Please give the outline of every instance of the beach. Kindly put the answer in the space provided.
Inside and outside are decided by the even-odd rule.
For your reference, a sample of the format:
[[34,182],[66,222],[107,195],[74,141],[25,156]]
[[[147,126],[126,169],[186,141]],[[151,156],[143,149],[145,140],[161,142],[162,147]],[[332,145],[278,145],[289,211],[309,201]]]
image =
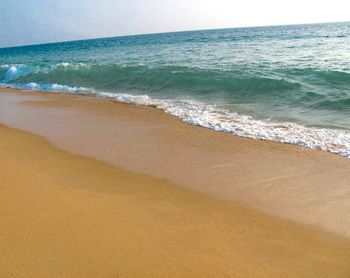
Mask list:
[[348,277],[350,273],[350,262],[348,185],[350,178],[349,160],[340,156],[290,145],[242,138],[188,125],[173,117],[153,108],[119,103],[106,99],[72,95],[22,91],[0,88],[0,101],[0,153],[2,162],[0,167],[1,185],[0,277],[260,277]]
[[281,144],[269,141],[247,139],[229,134],[189,125],[152,107],[145,107],[120,103],[113,100],[67,94],[49,94],[44,92],[18,91],[10,89],[0,89],[4,92],[0,96],[0,122],[6,125],[42,136],[57,147],[76,154],[90,157],[110,164],[127,171],[163,179],[174,185],[217,198],[241,203],[275,216],[323,229],[341,236],[350,237],[350,203],[347,197],[350,193],[349,183],[350,177],[350,164],[348,158],[287,144]]

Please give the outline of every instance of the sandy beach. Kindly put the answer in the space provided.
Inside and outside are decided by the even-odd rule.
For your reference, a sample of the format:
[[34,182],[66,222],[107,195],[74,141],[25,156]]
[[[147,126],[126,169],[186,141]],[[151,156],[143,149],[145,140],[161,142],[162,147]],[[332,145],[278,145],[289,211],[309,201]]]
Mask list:
[[162,112],[149,107],[139,107],[91,97],[16,91],[0,88],[0,122],[8,127],[0,126],[1,188],[0,277],[350,277],[349,208],[350,163],[348,159],[327,153],[300,148],[295,146],[247,139],[188,125]]
[[0,93],[0,123],[41,136],[59,148],[76,154],[94,158],[130,172],[147,175],[165,180],[173,185],[221,199],[231,201],[289,220],[318,228],[350,238],[350,186],[350,166],[349,159],[325,152],[312,150],[292,145],[244,138],[225,133],[189,125],[159,110],[152,108],[119,103],[112,100],[67,94],[52,94],[36,92],[8,90],[8,93]]

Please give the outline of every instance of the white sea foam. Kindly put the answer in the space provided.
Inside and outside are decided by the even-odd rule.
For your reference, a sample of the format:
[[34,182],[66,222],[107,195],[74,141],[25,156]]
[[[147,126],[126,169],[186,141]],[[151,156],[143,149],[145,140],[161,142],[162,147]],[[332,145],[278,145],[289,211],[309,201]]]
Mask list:
[[46,74],[61,68],[66,69],[70,68],[68,69],[78,70],[83,67],[90,67],[90,66],[83,63],[71,64],[66,62],[62,62],[51,66],[32,66],[21,64],[5,65],[1,65],[0,67],[8,70],[5,73],[2,77],[0,75],[1,81],[2,82],[7,82],[12,81],[12,82],[22,77],[29,76],[27,75],[33,74],[37,74],[42,73]]
[[91,67],[91,66],[84,63],[79,63],[73,64],[66,62],[62,62],[55,65],[49,67],[50,70],[54,70],[58,68],[61,68],[79,70],[81,68],[87,68]]
[[71,64],[67,62],[61,62],[63,63],[59,63],[55,66],[60,67],[58,66],[67,67],[71,66]]
[[64,85],[56,84],[43,84],[41,85],[34,82],[30,83],[29,83],[23,86],[21,86],[21,88],[31,90],[39,90],[55,92],[69,92],[73,93],[75,92],[79,92],[83,93],[84,92],[86,93],[92,91],[87,88],[83,87],[73,87]]
[[153,106],[179,118],[190,124],[212,129],[218,131],[227,132],[239,136],[263,140],[268,140],[298,145],[309,148],[322,150],[341,155],[350,158],[350,132],[340,130],[315,128],[306,127],[295,123],[283,122],[276,122],[268,120],[257,120],[250,116],[243,115],[225,110],[216,106],[195,102],[186,101],[186,102],[181,101],[159,100],[153,99],[145,95],[136,96],[127,94],[101,93],[100,95],[104,97],[113,98],[119,101],[141,105]]

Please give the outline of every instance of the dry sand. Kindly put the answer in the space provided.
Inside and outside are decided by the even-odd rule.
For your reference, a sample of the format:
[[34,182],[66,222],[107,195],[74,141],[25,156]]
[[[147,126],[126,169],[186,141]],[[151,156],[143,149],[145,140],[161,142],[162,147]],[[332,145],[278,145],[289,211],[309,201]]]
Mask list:
[[0,155],[1,159],[0,174],[0,277],[350,277],[350,250],[349,243],[317,231],[272,218],[235,205],[171,186],[160,180],[119,170],[104,163],[58,150],[39,137],[0,126]]

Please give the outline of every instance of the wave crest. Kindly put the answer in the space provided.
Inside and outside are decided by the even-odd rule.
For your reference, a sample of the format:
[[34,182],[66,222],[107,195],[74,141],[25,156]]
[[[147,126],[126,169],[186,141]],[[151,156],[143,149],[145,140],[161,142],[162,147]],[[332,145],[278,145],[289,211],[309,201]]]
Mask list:
[[182,90],[194,92],[208,93],[213,92],[229,92],[261,93],[278,92],[296,89],[300,87],[300,84],[283,79],[278,79],[260,76],[252,76],[246,75],[239,71],[206,70],[197,68],[174,66],[150,67],[143,65],[132,66],[116,65],[112,64],[100,65],[72,64],[63,62],[55,65],[45,66],[11,65],[0,79],[3,82],[7,82],[26,83],[30,82],[53,83],[62,83],[73,85],[78,82],[83,86],[94,87],[98,89],[123,89],[130,88],[150,91],[173,90]]

